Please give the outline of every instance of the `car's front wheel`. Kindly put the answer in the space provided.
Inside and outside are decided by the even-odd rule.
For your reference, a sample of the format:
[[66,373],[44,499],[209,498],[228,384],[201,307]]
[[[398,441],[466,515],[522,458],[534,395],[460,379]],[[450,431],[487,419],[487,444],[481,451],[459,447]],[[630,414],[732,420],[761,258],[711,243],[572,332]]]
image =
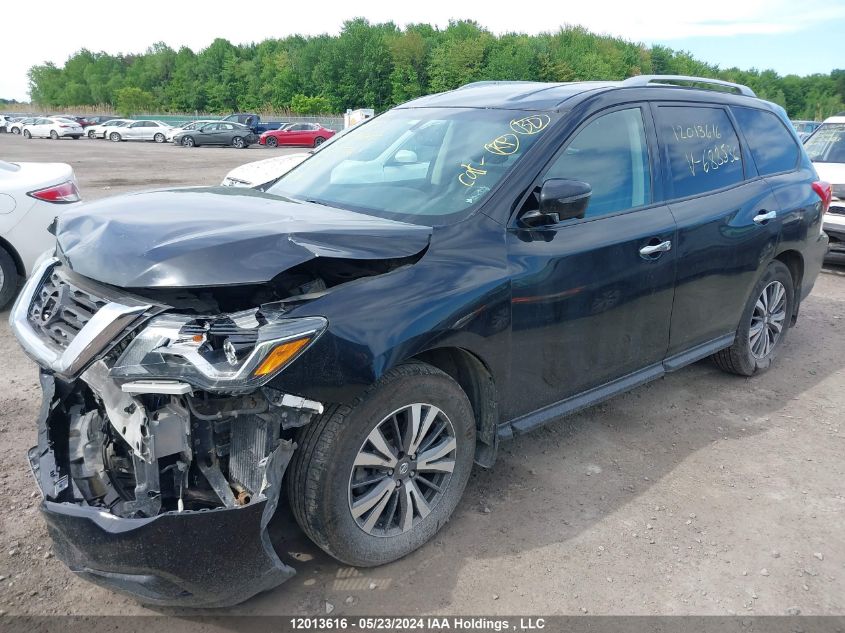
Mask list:
[[50,133],[50,138],[53,140],[57,140],[59,139],[59,135],[55,130],[51,130]]
[[193,137],[191,136],[186,136],[182,138],[181,144],[185,147],[194,147],[195,145],[195,141]]
[[733,345],[717,353],[713,357],[715,364],[724,371],[745,376],[750,376],[765,371],[770,367],[786,336],[793,312],[795,294],[792,276],[786,265],[776,260],[770,263],[752,291],[745,308]]
[[29,139],[33,138],[32,137],[32,135],[30,131],[28,130],[24,130],[23,133],[23,137]]
[[21,279],[17,271],[14,261],[9,253],[4,249],[0,247],[0,309],[5,308],[8,303],[14,298],[20,284]]
[[475,422],[467,395],[451,377],[427,363],[411,362],[392,369],[350,407],[335,405],[302,430],[287,476],[288,495],[295,518],[307,535],[326,552],[349,565],[372,566],[387,563],[409,554],[427,542],[448,520],[462,495],[472,467],[475,445]]
[[157,143],[163,143],[167,140],[166,139],[165,135],[162,133],[156,133],[154,136],[154,141]]
[[90,139],[94,139],[96,138],[96,134],[95,131],[91,130],[90,129],[87,133],[88,138]]
[[116,132],[112,132],[109,136],[109,140],[113,142],[119,142],[123,139],[122,138],[120,134]]
[[15,127],[11,129],[11,132],[14,134],[20,135],[21,133],[21,129],[17,127]]

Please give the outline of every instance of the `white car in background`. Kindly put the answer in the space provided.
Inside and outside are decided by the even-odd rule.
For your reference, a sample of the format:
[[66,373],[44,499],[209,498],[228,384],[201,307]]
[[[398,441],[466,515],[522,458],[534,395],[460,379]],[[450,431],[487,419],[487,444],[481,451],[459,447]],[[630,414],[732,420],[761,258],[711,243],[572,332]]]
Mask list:
[[231,170],[224,178],[221,184],[225,186],[239,187],[260,188],[274,181],[307,159],[311,155],[308,151],[282,156],[278,156],[245,164]]
[[101,139],[106,138],[111,128],[116,127],[123,127],[132,122],[130,119],[117,119],[112,119],[101,124],[90,126],[85,130],[87,137],[93,139],[99,138]]
[[195,121],[187,122],[178,127],[171,128],[167,134],[165,139],[169,142],[172,142],[174,137],[178,134],[184,131],[189,131],[196,130],[208,123],[215,123],[219,120],[197,120]]
[[48,230],[55,217],[76,204],[81,198],[71,165],[60,163],[12,163],[0,161],[0,309],[6,306],[16,293],[22,279],[28,276],[39,256],[55,245],[55,238]]
[[804,147],[814,166],[821,180],[831,184],[832,199],[828,211],[824,217],[823,228],[830,238],[830,248],[827,259],[831,261],[845,262],[845,116],[829,117],[810,137],[804,141]]
[[131,140],[135,140],[154,141],[158,143],[164,143],[167,139],[167,134],[171,131],[172,127],[158,120],[136,120],[124,126],[110,130],[107,136],[110,141],[117,142]]
[[23,125],[22,131],[24,138],[50,138],[57,140],[63,137],[69,137],[75,140],[80,138],[84,133],[82,127],[75,121],[58,117],[40,117],[35,119],[30,123]]
[[23,126],[28,123],[33,122],[37,119],[36,118],[28,117],[18,117],[13,119],[11,123],[7,125],[7,132],[14,134],[21,134]]
[[8,132],[9,128],[13,122],[13,117],[6,115],[0,115],[0,129],[4,132]]

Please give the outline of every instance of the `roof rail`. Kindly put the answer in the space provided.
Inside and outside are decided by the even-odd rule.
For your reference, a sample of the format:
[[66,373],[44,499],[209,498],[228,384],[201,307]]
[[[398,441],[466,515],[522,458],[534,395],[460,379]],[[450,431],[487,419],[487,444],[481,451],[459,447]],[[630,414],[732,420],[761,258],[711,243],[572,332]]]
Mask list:
[[628,87],[656,85],[673,85],[666,82],[678,82],[698,84],[707,84],[719,86],[730,89],[738,94],[753,97],[757,97],[752,89],[747,86],[741,84],[715,79],[691,76],[677,75],[637,75],[621,81],[623,86]]
[[478,87],[488,85],[510,85],[515,84],[536,83],[526,80],[481,80],[461,85],[456,89],[462,89],[472,87]]

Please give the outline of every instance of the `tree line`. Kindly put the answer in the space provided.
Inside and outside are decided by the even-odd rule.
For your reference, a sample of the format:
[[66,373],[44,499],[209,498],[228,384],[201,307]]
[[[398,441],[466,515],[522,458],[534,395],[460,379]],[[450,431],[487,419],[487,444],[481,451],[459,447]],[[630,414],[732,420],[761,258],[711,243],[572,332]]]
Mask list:
[[418,23],[401,29],[392,23],[372,24],[361,18],[345,22],[339,35],[293,36],[237,46],[220,37],[198,53],[184,46],[177,51],[162,43],[153,44],[144,54],[110,54],[82,49],[69,58],[62,68],[50,63],[33,66],[29,72],[31,102],[48,108],[105,107],[124,112],[178,112],[285,111],[307,114],[344,112],[347,108],[370,107],[380,111],[421,95],[443,91],[477,80],[532,80],[547,81],[616,80],[639,74],[680,74],[719,78],[749,85],[761,97],[784,106],[792,118],[821,119],[845,108],[845,70],[833,70],[829,75],[781,76],[772,70],[724,68],[695,59],[691,54],[659,45],[649,46],[595,33],[578,26],[566,26],[555,33],[494,35],[474,21],[452,21],[445,30]]

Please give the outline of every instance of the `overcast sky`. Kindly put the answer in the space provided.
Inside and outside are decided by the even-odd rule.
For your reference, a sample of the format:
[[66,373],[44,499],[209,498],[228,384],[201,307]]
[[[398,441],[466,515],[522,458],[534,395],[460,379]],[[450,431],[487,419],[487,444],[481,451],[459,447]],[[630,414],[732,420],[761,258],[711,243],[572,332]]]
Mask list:
[[[79,48],[112,53],[143,52],[152,42],[163,41],[175,49],[185,45],[197,51],[220,36],[238,44],[294,34],[337,33],[345,19],[361,16],[373,22],[392,21],[398,25],[423,22],[445,27],[450,19],[472,19],[497,34],[508,32],[535,33],[553,31],[563,24],[580,24],[595,32],[607,33],[647,44],[661,43],[689,51],[706,62],[743,68],[772,68],[781,74],[827,73],[845,64],[842,46],[845,29],[845,3],[841,0],[711,0],[695,2],[680,0],[592,0],[574,3],[540,2],[503,3],[497,0],[427,0],[420,2],[326,0],[301,6],[290,0],[284,3],[262,0],[220,4],[225,8],[218,12],[214,2],[148,0],[127,10],[106,4],[76,5],[50,0],[38,1],[38,23],[27,25],[26,11],[16,4],[14,22],[5,21],[0,39],[0,97],[28,100],[27,69],[48,60],[60,65]],[[244,8],[244,16],[237,17],[239,7]]]

